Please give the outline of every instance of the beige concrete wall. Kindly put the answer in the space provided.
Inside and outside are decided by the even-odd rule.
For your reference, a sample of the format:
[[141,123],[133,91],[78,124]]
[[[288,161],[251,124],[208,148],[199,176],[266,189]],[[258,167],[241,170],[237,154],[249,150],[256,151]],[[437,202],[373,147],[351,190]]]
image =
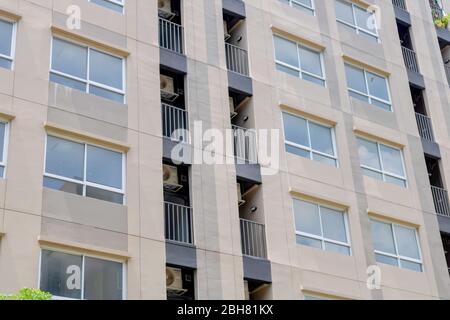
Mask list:
[[[338,26],[331,1],[316,1],[316,16],[308,16],[275,0],[246,0],[247,20],[241,27],[246,30],[254,95],[246,112],[255,128],[281,128],[281,105],[335,122],[339,168],[332,168],[285,153],[281,134],[280,144],[281,166],[279,174],[263,177],[263,185],[253,199],[260,209],[254,219],[266,224],[268,252],[272,265],[273,283],[261,297],[279,299],[303,299],[303,291],[351,299],[427,299],[450,298],[449,281],[408,86],[408,80],[399,45],[391,1],[368,1],[381,7],[380,44],[374,44]],[[64,243],[78,243],[81,253],[86,246],[93,246],[100,251],[118,250],[127,253],[127,299],[165,299],[165,259],[162,176],[161,166],[162,150],[159,87],[159,59],[156,1],[128,0],[124,16],[83,0],[0,0],[0,8],[21,14],[18,26],[15,66],[13,71],[0,69],[0,112],[15,115],[11,123],[7,175],[0,183],[0,232],[6,233],[0,240],[0,292],[12,292],[24,286],[34,287],[38,284],[39,244],[38,237],[45,236]],[[196,294],[198,299],[244,299],[244,288],[236,188],[236,173],[233,165],[194,165],[190,172],[198,269],[196,273]],[[44,165],[45,121],[106,140],[112,140],[130,146],[126,158],[126,203],[124,207],[42,189],[42,177]],[[230,128],[225,52],[222,35],[222,0],[184,1],[182,9],[188,67],[186,101],[190,121],[202,120],[204,128]],[[81,7],[83,25],[75,34],[128,52],[126,67],[127,91],[126,106],[49,83],[49,73],[51,26],[64,27],[66,7],[73,4]],[[412,31],[420,66],[427,88],[427,105],[434,122],[435,133],[443,154],[444,175],[450,177],[449,157],[450,149],[448,104],[450,97],[444,71],[439,62],[440,54],[426,0],[407,2],[413,21]],[[347,208],[353,256],[348,257],[296,245],[291,192],[340,204]],[[375,264],[368,211],[418,226],[425,272],[419,274],[382,265],[382,290],[371,291],[366,288],[367,266]],[[327,82],[326,88],[276,72],[273,55],[272,28],[276,28],[324,47],[324,59]],[[361,176],[354,129],[403,145],[409,189],[403,189]],[[348,98],[344,71],[343,54],[388,73],[394,112],[390,113]]]

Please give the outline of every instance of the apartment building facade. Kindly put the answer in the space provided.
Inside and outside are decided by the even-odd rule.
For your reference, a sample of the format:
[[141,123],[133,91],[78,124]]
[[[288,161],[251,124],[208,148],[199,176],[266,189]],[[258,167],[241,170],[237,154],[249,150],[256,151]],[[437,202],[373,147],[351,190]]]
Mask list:
[[[450,299],[450,206],[447,192],[450,173],[450,66],[450,30],[439,22],[450,9],[450,1],[357,0],[0,0],[0,235],[0,292],[9,293],[24,287],[38,287],[61,299]],[[231,133],[231,155],[217,150],[205,154],[232,161],[199,161],[197,155],[208,150],[211,140],[196,134],[199,127]],[[260,129],[272,130],[272,164],[262,160]]]

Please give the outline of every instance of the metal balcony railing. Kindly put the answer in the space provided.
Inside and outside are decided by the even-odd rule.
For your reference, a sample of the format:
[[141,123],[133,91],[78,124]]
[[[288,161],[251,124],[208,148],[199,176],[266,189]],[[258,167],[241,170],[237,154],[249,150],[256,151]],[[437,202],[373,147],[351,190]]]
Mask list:
[[[189,125],[188,112],[180,108],[169,105],[162,103],[162,126],[163,136],[171,139],[189,143]],[[173,136],[174,131],[177,131],[177,134]]]
[[433,142],[435,142],[432,126],[431,118],[425,115],[418,113],[416,113],[416,119],[420,135],[423,139]]
[[392,0],[393,5],[405,11],[407,11],[405,0]]
[[450,209],[448,193],[445,189],[433,186],[431,186],[431,189],[433,197],[435,209],[437,214],[450,217]]
[[265,227],[263,224],[255,223],[255,222],[243,219],[240,219],[241,240],[242,250],[243,255],[265,259],[267,258],[267,254],[265,232]]
[[241,74],[245,76],[249,76],[248,58],[248,54],[246,50],[231,44],[225,43],[227,66],[228,70],[234,72]]
[[446,65],[444,65],[444,67],[447,79],[449,85],[450,87],[450,66]]
[[408,69],[417,73],[420,73],[417,61],[416,54],[414,51],[408,48],[401,46],[403,47],[401,47],[405,65]]
[[192,209],[189,207],[167,202],[164,203],[165,219],[165,234],[166,240],[172,241],[185,244],[193,245],[193,230],[192,213]]
[[182,26],[165,19],[159,17],[159,41],[160,47],[173,51],[180,54],[183,54],[183,28]]
[[257,145],[256,133],[254,130],[243,128],[238,126],[232,125],[232,127],[234,138],[234,147],[235,157],[239,160],[246,163],[255,164],[258,162]]

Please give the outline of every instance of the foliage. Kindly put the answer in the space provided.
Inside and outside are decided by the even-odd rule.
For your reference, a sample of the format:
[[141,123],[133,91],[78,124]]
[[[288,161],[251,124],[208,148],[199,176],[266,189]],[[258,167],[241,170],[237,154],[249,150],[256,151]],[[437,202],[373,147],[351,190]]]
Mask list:
[[448,14],[441,17],[442,18],[435,19],[435,21],[434,22],[437,27],[442,28],[446,28],[448,25],[450,21],[450,14]]
[[18,293],[14,294],[7,295],[5,294],[0,294],[0,300],[50,300],[52,299],[52,295],[50,293],[41,291],[42,290],[37,289],[23,288]]

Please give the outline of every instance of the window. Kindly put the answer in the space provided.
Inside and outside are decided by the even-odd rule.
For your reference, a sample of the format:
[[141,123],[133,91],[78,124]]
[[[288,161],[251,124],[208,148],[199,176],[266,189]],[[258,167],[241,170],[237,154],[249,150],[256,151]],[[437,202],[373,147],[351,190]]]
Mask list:
[[422,261],[418,238],[417,231],[416,229],[393,223],[384,222],[377,220],[371,219],[371,223],[375,253],[376,261],[380,263],[401,267],[400,268],[421,272],[423,271],[422,265]]
[[398,185],[402,187],[406,187],[406,177],[402,152],[401,150],[396,148],[358,137],[358,149],[361,166],[364,175],[386,182]]
[[124,156],[122,153],[83,143],[75,142],[52,136],[47,136],[46,154],[46,158],[44,178],[44,187],[120,204],[124,204]]
[[286,151],[293,154],[316,161],[333,166],[337,166],[338,164],[336,152],[334,132],[333,128],[325,126],[291,114],[283,112],[283,122],[284,126]]
[[311,15],[314,15],[315,13],[314,4],[313,0],[281,0],[282,2],[287,4],[291,6],[292,7],[299,9]]
[[294,213],[297,243],[303,245],[347,255],[351,255],[351,251],[347,223],[346,215],[341,211],[298,199],[294,199]]
[[277,70],[284,72],[296,77],[325,86],[325,78],[323,68],[322,54],[299,44],[276,35],[274,35],[275,57]]
[[47,250],[41,250],[41,257],[40,280],[40,289],[44,291],[49,292],[57,299],[75,299],[98,300],[120,300],[124,299],[124,264],[120,262],[110,261],[82,255],[59,252]]
[[4,178],[5,176],[7,157],[7,149],[9,134],[9,123],[5,122],[4,122],[0,120],[0,178]]
[[341,0],[335,0],[335,6],[337,21],[346,27],[352,30],[358,34],[362,35],[371,40],[378,42],[378,31],[377,29],[375,13],[350,2]]
[[13,69],[13,65],[15,48],[15,43],[16,23],[0,19],[0,67],[8,69]]
[[125,98],[124,69],[124,59],[97,50],[89,47],[82,46],[57,38],[53,38],[50,77],[50,81],[82,91],[106,98],[115,101],[123,103]]
[[123,13],[124,5],[124,1],[126,0],[88,0],[91,2],[115,11],[121,13]]
[[366,70],[358,68],[349,64],[345,64],[345,68],[349,95],[355,98],[371,104],[387,111],[392,111],[391,101],[387,78]]

